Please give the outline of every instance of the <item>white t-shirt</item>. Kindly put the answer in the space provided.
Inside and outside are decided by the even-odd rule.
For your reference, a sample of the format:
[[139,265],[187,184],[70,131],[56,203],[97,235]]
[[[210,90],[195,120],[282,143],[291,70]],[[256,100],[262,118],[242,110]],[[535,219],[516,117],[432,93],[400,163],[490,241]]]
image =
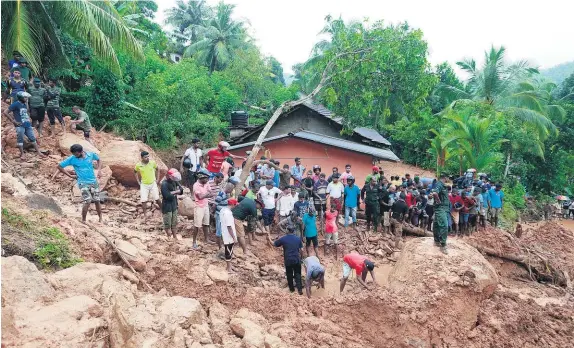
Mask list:
[[191,166],[190,171],[194,172],[198,171],[198,164],[201,165],[200,160],[202,156],[202,150],[198,148],[199,149],[193,149],[195,148],[191,147],[186,150],[184,154],[184,158],[187,157],[189,158],[191,162]]
[[258,193],[262,198],[264,204],[264,208],[267,209],[274,209],[275,207],[275,195],[277,194],[281,194],[282,192],[279,188],[275,187],[272,187],[269,191],[266,186],[262,186],[259,190]]
[[293,209],[294,209],[295,200],[293,196],[291,195],[286,195],[288,196],[282,196],[278,201],[279,216],[288,216]]
[[327,192],[330,196],[331,197],[336,199],[341,198],[342,195],[344,191],[344,186],[341,182],[335,183],[332,182],[328,184],[327,188]]
[[235,227],[234,218],[231,211],[228,207],[223,207],[219,213],[220,223],[223,242],[225,244],[230,244],[235,242],[233,236],[228,232],[228,227],[231,227],[234,234],[236,235],[236,231]]

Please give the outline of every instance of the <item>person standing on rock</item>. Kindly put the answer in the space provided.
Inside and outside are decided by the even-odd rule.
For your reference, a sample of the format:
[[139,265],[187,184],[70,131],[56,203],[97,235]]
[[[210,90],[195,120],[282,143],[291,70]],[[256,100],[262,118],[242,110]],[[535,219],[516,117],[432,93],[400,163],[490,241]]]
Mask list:
[[299,295],[303,294],[302,288],[301,265],[301,258],[303,245],[300,237],[294,234],[295,229],[291,227],[288,228],[288,233],[274,242],[274,247],[283,247],[284,258],[284,262],[289,289],[291,292],[295,292],[295,285],[297,288]]
[[222,235],[224,229],[221,224],[220,215],[221,209],[228,206],[228,200],[230,199],[236,184],[239,182],[237,179],[232,177],[229,182],[225,184],[224,189],[218,192],[214,200],[214,214],[215,220],[216,234],[218,249],[221,249]]
[[192,191],[195,183],[197,179],[197,174],[201,168],[201,165],[203,161],[203,157],[202,150],[199,148],[200,144],[200,140],[196,138],[192,140],[192,146],[186,150],[181,160],[180,166],[180,170],[183,174],[184,184]]
[[227,151],[227,149],[230,145],[226,141],[221,141],[216,149],[213,149],[208,152],[205,159],[206,163],[206,168],[210,173],[211,178],[216,173],[220,173],[223,161],[228,157],[235,159],[240,159],[245,160],[245,157],[237,156],[232,154]]
[[369,272],[375,285],[377,285],[374,273],[375,264],[366,257],[356,253],[351,253],[344,256],[343,261],[343,275],[340,284],[340,294],[344,290],[347,280],[350,275],[352,270],[356,270],[357,279],[360,284],[367,289],[371,288],[366,284],[366,280],[367,272]]
[[[69,148],[72,155],[59,163],[58,170],[67,176],[76,180],[83,200],[82,215],[82,222],[85,223],[88,210],[92,202],[94,202],[100,223],[103,221],[99,194],[100,190],[97,178],[100,178],[101,162],[98,154],[84,151],[80,144],[74,144]],[[75,174],[71,174],[63,168],[70,166],[74,167]],[[96,161],[97,165],[96,172],[94,172],[93,161]]]
[[32,96],[29,99],[30,114],[32,122],[32,126],[36,128],[40,139],[42,136],[43,123],[45,118],[45,108],[44,99],[46,96],[46,89],[41,86],[41,80],[36,77],[33,81],[33,85],[28,89],[28,93]]
[[305,245],[306,253],[309,257],[309,248],[312,243],[315,255],[318,255],[318,234],[316,222],[317,222],[315,213],[314,209],[310,208],[308,212],[304,214],[302,218],[301,218],[304,231],[305,239]]
[[[242,248],[244,256],[247,252],[247,248],[244,222],[249,222],[250,219],[257,219],[257,206],[256,201],[250,198],[240,196],[239,200],[239,204],[230,209],[234,218],[235,230],[237,235],[237,239]],[[253,241],[251,239],[254,239],[254,231],[249,241],[249,245],[253,245]]]
[[306,294],[308,298],[311,298],[311,287],[313,282],[317,282],[320,287],[324,289],[325,287],[324,283],[325,267],[321,265],[320,261],[317,256],[313,255],[305,258],[303,263],[305,267],[306,273],[306,283],[305,281]]
[[159,206],[161,205],[158,188],[159,180],[159,168],[156,162],[150,159],[150,154],[146,151],[142,151],[140,155],[142,160],[138,163],[137,163],[134,169],[134,173],[137,181],[140,186],[140,198],[142,205],[144,221],[147,221],[147,203],[150,198],[152,202],[156,202]]
[[57,118],[62,128],[62,132],[65,133],[65,125],[60,108],[59,102],[61,90],[56,85],[57,80],[52,77],[49,81],[49,85],[46,89],[46,99],[47,101],[46,106],[46,110],[50,124],[50,135],[55,134],[54,127],[55,129],[55,119]]
[[[223,241],[224,249],[224,257],[227,265],[227,269],[228,273],[234,273],[231,265],[231,261],[233,256],[233,250],[234,246],[238,241],[238,235],[236,229],[237,225],[231,210],[229,206],[236,206],[238,202],[234,199],[230,199],[225,201],[225,205],[223,207],[223,202],[219,215],[220,223],[222,231],[221,237]],[[244,251],[245,254],[245,248]]]
[[[347,228],[349,225],[349,219],[351,219],[353,229],[357,230],[356,229],[357,218],[356,216],[360,195],[361,190],[355,183],[355,178],[351,175],[346,176],[346,184],[347,184],[344,188],[344,202],[345,210],[344,214],[345,220],[344,224],[345,232],[347,232]],[[346,165],[349,167],[350,171],[350,165]]]
[[434,201],[434,215],[433,232],[434,242],[436,246],[440,246],[441,250],[444,254],[448,253],[446,248],[448,231],[448,216],[450,212],[450,203],[447,188],[445,184],[447,180],[447,175],[442,173],[432,192]]
[[[40,157],[44,157],[39,148],[34,133],[30,118],[28,113],[27,102],[28,93],[24,92],[19,92],[16,96],[17,100],[4,110],[3,114],[12,122],[16,129],[17,137],[17,144],[20,151],[20,158],[24,159],[24,134],[33,145],[36,151]],[[9,115],[12,111],[13,116]]]
[[502,185],[498,182],[493,189],[492,187],[489,191],[490,212],[491,218],[491,224],[496,227],[498,226],[498,219],[501,211],[503,207],[503,203],[504,193],[502,190]]
[[[90,133],[92,126],[89,117],[86,112],[82,110],[77,106],[73,106],[72,111],[79,117],[75,120],[70,120],[70,128],[71,132],[75,134],[75,131],[76,130],[80,130],[83,131],[84,139],[90,143],[90,144],[95,145],[90,138]],[[73,126],[75,125],[75,130]]]
[[193,187],[193,197],[195,202],[194,215],[194,221],[193,246],[194,250],[199,248],[197,241],[197,237],[200,228],[202,228],[206,244],[209,242],[209,236],[210,213],[208,203],[208,198],[214,197],[214,193],[211,188],[208,182],[209,175],[203,172],[199,172],[197,175],[198,180]]
[[178,208],[177,195],[183,195],[183,188],[179,183],[181,180],[181,175],[175,168],[171,168],[167,173],[165,179],[162,183],[161,187],[162,199],[162,209],[164,229],[168,238],[170,237],[170,231],[172,238],[177,239]]
[[373,175],[367,185],[363,189],[362,195],[362,199],[365,203],[365,212],[367,224],[366,233],[369,233],[371,225],[371,221],[373,221],[374,231],[376,234],[379,222],[380,216],[380,203],[381,189],[377,183],[377,178]]

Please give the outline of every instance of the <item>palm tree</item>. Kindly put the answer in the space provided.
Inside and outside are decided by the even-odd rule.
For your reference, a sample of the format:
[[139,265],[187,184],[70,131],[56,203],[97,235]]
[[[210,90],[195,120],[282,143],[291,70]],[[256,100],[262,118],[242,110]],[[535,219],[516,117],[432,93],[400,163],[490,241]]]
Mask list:
[[445,167],[446,161],[450,158],[452,154],[449,150],[449,145],[455,139],[449,138],[448,140],[444,130],[438,131],[434,129],[429,130],[435,135],[433,139],[429,139],[431,146],[428,150],[429,153],[434,154],[437,159],[436,166],[436,172],[437,178],[440,174],[440,171]]
[[205,2],[204,0],[190,0],[186,3],[182,0],[176,0],[176,7],[166,10],[166,24],[170,24],[176,26],[176,31],[180,34],[189,33],[191,42],[193,43],[197,41],[198,37],[198,32],[210,15],[211,9]]
[[209,68],[210,73],[217,69],[222,68],[232,59],[233,51],[246,43],[245,40],[247,37],[244,27],[244,22],[240,21],[234,21],[231,16],[235,6],[221,3],[217,4],[215,16],[206,23],[205,27],[200,27],[201,29],[198,34],[202,37],[199,41],[193,43],[185,49],[184,56],[188,57],[194,55]]
[[33,71],[39,72],[42,65],[42,58],[47,57],[54,62],[69,65],[59,38],[59,31],[68,33],[73,37],[86,43],[92,50],[94,55],[110,66],[113,71],[117,73],[121,71],[114,46],[120,47],[132,55],[139,58],[143,57],[142,48],[118,13],[111,2],[86,0],[62,1],[3,1],[1,5],[1,35],[3,47],[6,52],[19,51],[27,60],[29,65]]

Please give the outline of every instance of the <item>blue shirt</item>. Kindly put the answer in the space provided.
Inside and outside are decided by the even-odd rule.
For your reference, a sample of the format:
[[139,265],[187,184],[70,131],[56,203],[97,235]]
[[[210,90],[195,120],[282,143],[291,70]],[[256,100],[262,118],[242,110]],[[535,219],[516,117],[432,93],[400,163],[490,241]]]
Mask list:
[[275,184],[275,187],[279,187],[280,179],[280,172],[277,170],[276,169],[273,180]]
[[305,227],[305,234],[306,238],[310,238],[315,237],[317,236],[316,217],[316,215],[311,216],[308,213],[303,216],[302,220]]
[[502,190],[501,190],[497,192],[494,187],[487,192],[489,192],[489,199],[491,203],[491,207],[494,208],[502,208],[502,200],[504,196],[504,194]]
[[300,255],[299,251],[303,246],[301,238],[293,234],[287,234],[274,242],[274,246],[277,247],[283,246],[284,258],[285,265],[297,264],[301,262]]
[[297,216],[302,218],[308,211],[309,209],[309,201],[305,200],[303,202],[299,201],[297,201],[294,205],[294,211],[296,212]]
[[353,185],[352,187],[348,185],[349,186],[345,186],[344,190],[345,198],[345,206],[348,207],[352,208],[356,208],[358,204],[358,195],[360,195],[360,190],[358,186],[357,185]]
[[14,119],[17,123],[30,122],[30,118],[28,112],[26,104],[23,103],[19,101],[16,101],[9,106],[9,111],[13,111]]
[[482,197],[482,201],[483,207],[488,208],[488,202],[490,201],[489,192],[490,191],[486,191],[486,192],[480,194]]
[[87,184],[97,184],[97,180],[95,174],[93,166],[93,161],[100,160],[99,156],[95,153],[89,152],[84,152],[86,158],[78,158],[73,155],[68,157],[59,164],[63,169],[68,166],[72,166],[74,169],[77,177],[77,181],[78,185]]

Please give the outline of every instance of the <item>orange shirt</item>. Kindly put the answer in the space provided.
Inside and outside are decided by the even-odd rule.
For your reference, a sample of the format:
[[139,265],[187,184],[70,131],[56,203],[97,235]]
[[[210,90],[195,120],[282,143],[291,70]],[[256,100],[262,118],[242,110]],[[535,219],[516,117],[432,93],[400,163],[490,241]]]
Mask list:
[[365,265],[364,261],[368,259],[366,257],[356,253],[351,253],[344,256],[343,261],[349,265],[352,269],[355,269],[357,275],[361,275],[364,269],[365,269]]
[[325,222],[325,232],[328,233],[336,233],[338,230],[336,222],[336,219],[338,215],[337,211],[336,211],[332,213],[328,210],[325,214],[326,217]]

